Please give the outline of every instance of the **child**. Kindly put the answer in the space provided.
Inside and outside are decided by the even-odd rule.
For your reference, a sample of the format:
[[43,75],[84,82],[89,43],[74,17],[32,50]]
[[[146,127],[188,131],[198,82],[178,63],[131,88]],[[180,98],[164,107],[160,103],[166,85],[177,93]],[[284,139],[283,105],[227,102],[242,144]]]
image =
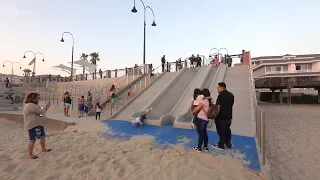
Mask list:
[[[195,88],[197,89],[194,89],[194,92],[191,105],[190,109],[192,113],[192,111],[193,109],[199,105],[199,102],[205,97],[201,94],[201,90],[199,88]],[[197,114],[198,113],[194,114],[193,119],[191,123],[191,127],[192,129],[196,129],[197,125],[196,127],[197,123]]]
[[112,93],[111,98],[112,107],[114,107],[114,104],[116,100],[115,99],[115,93]]
[[85,109],[85,101],[84,96],[81,96],[80,100],[79,98],[79,118],[83,117],[83,113]]
[[145,119],[147,119],[147,115],[150,110],[152,110],[152,108],[148,109],[145,111],[145,113],[133,120],[132,121],[132,125],[136,127],[142,127]]
[[130,98],[131,94],[131,90],[132,86],[130,86],[127,93],[127,100]]
[[97,119],[98,117],[100,121],[101,107],[98,102],[97,104],[96,102],[95,110],[96,114],[95,118],[96,116],[96,121]]

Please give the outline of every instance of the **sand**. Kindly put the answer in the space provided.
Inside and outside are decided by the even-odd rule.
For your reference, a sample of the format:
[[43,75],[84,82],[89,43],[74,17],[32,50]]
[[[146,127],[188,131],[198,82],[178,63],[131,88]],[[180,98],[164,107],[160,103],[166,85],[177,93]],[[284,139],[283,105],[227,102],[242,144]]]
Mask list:
[[320,179],[320,105],[291,105],[293,106],[279,105],[264,104],[259,106],[266,111],[266,149],[270,164],[272,168],[271,170],[273,179],[275,180],[279,179],[284,180],[315,180]]
[[101,180],[107,179],[114,180],[136,179],[155,180],[180,180],[199,179],[204,180],[209,179],[218,180],[258,180],[262,179],[259,175],[248,170],[239,163],[228,157],[218,156],[214,157],[206,153],[199,153],[192,151],[186,151],[182,148],[173,147],[175,148],[164,149],[153,145],[153,138],[148,136],[138,136],[133,138],[128,141],[121,141],[106,139],[101,132],[93,132],[79,131],[75,128],[62,132],[52,131],[48,130],[47,147],[54,150],[48,153],[41,153],[37,142],[34,153],[40,157],[36,160],[31,160],[27,158],[27,135],[22,128],[22,124],[17,123],[0,119],[0,180],[66,180]]

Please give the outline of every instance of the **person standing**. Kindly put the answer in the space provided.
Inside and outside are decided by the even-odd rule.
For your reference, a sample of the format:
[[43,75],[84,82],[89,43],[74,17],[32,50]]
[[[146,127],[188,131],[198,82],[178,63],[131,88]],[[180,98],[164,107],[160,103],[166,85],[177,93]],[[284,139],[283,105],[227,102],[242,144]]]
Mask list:
[[216,144],[212,145],[212,147],[222,150],[226,147],[229,149],[232,148],[231,139],[231,131],[230,127],[232,122],[232,112],[234,101],[234,95],[226,89],[226,85],[223,81],[218,84],[217,90],[219,94],[217,98],[216,103],[218,111],[218,115],[215,119],[216,129],[219,136],[219,142]]
[[161,58],[162,72],[166,71],[165,70],[165,65],[166,63],[165,56],[164,54],[162,58]]
[[228,67],[231,67],[232,63],[232,59],[229,54],[228,56],[227,54],[227,61]]
[[5,81],[5,85],[7,89],[9,86],[9,81],[8,77],[6,77]]
[[85,102],[86,104],[84,97],[85,96],[80,96],[82,97],[78,100],[79,106],[79,118],[83,117],[83,113],[85,110]]
[[200,58],[199,54],[197,54],[196,61],[196,67],[201,67],[202,61],[201,56]]
[[70,96],[69,92],[66,92],[64,101],[65,105],[65,116],[69,117],[69,113],[68,115],[69,111],[69,107],[70,108],[72,104],[72,100]]
[[214,67],[218,67],[220,63],[219,58],[216,54],[214,57]]
[[[202,94],[204,97],[199,103],[197,107],[196,107],[192,110],[192,114],[194,115],[197,113],[198,113],[197,118],[197,130],[199,134],[198,135],[198,146],[192,148],[196,151],[199,152],[204,151],[208,151],[208,140],[207,127],[209,120],[208,116],[207,118],[207,113],[209,110],[211,102],[210,91],[206,88],[202,90]],[[203,144],[203,149],[202,147]]]
[[239,56],[241,56],[240,59],[241,64],[243,64],[243,56],[245,52],[245,50],[242,50],[242,54]]
[[24,120],[24,129],[28,131],[29,137],[28,150],[28,154],[30,159],[37,159],[40,157],[33,155],[33,150],[36,139],[40,139],[41,151],[44,152],[48,152],[52,150],[50,149],[46,149],[45,139],[46,135],[44,127],[45,121],[45,117],[43,116],[47,111],[51,105],[50,100],[43,109],[38,104],[40,97],[40,95],[36,93],[30,93],[27,97],[25,101],[25,105],[23,110]]

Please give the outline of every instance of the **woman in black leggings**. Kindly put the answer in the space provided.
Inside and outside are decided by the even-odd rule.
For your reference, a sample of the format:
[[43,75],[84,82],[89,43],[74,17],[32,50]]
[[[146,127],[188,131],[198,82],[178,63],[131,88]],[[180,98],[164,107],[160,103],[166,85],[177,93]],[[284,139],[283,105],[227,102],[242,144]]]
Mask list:
[[[192,112],[194,114],[198,113],[197,118],[197,129],[199,134],[198,141],[198,146],[193,148],[196,151],[201,152],[202,150],[204,151],[208,151],[208,140],[207,127],[209,120],[207,116],[207,113],[209,110],[211,102],[210,91],[206,88],[202,90],[202,95],[205,97],[199,102],[198,106],[193,109]],[[203,144],[203,149],[202,147]]]

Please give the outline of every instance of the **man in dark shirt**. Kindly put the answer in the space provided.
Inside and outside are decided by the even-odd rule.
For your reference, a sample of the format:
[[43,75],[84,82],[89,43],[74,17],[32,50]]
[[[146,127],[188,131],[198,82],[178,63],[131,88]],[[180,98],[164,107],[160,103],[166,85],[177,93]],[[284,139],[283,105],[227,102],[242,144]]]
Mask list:
[[166,60],[165,61],[165,56],[164,54],[162,58],[161,58],[162,72],[164,72]]
[[196,61],[196,67],[201,67],[202,60],[200,56],[198,55],[200,54],[197,54]]
[[217,89],[219,94],[217,98],[216,103],[218,110],[218,114],[216,118],[215,119],[216,128],[220,139],[217,145],[211,145],[215,148],[222,149],[224,149],[226,144],[227,149],[232,147],[231,140],[231,130],[230,128],[232,120],[232,110],[234,102],[234,97],[232,93],[226,90],[226,84],[223,82],[219,82],[218,85]]

